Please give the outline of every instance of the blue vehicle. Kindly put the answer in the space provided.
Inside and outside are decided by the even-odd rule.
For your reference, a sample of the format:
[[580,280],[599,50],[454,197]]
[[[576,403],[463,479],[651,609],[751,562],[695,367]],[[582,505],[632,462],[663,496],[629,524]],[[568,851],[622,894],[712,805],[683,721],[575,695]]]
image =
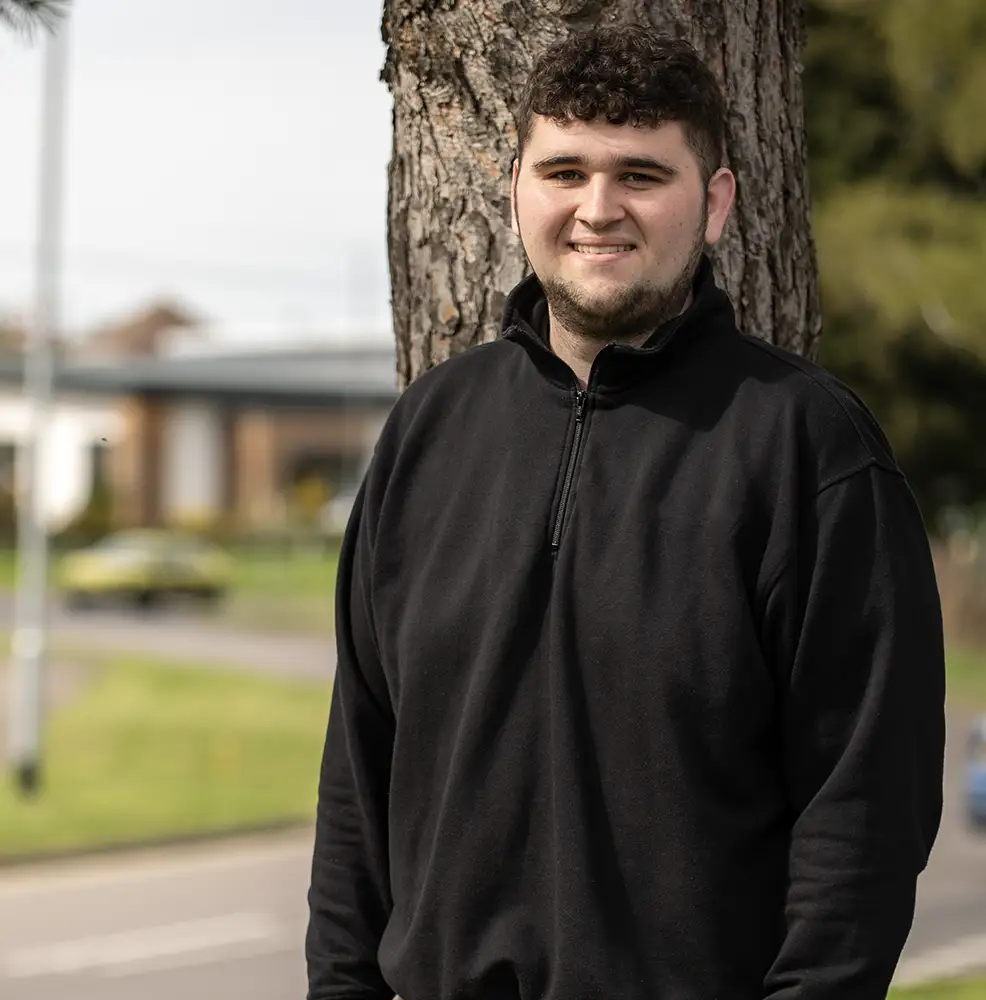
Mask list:
[[979,717],[973,725],[968,739],[964,781],[964,791],[966,814],[970,825],[980,830],[986,831],[986,715]]

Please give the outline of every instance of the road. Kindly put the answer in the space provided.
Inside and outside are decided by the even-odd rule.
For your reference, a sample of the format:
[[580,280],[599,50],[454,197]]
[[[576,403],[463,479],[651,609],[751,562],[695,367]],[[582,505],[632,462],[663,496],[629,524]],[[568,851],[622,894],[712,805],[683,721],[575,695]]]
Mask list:
[[[219,1000],[301,1000],[305,991],[303,949],[312,832],[305,830],[223,843],[123,854],[79,861],[61,861],[0,872],[0,995],[6,1000],[171,1000]],[[986,967],[986,837],[976,838],[964,829],[955,793],[958,776],[952,755],[948,776],[949,801],[934,859],[922,878],[915,924],[898,972],[899,984]],[[959,752],[966,718],[959,717],[953,729],[949,752]]]
[[[171,659],[205,662],[219,666],[226,664],[233,668],[319,679],[333,676],[336,650],[331,637],[253,632],[225,625],[204,615],[178,608],[155,610],[144,614],[112,610],[70,611],[53,602],[50,612],[51,643],[56,646],[147,653]],[[0,594],[0,630],[13,625],[13,603],[10,594]]]
[[9,871],[0,875],[0,995],[6,1000],[176,1000],[302,1000],[305,994],[303,943],[307,911],[305,897],[311,853],[311,834],[307,831],[241,842],[46,865]]
[[[301,996],[300,939],[303,927],[309,844],[298,837],[259,848],[234,847],[198,854],[181,853],[160,862],[116,860],[67,869],[60,863],[40,872],[0,872],[0,995],[6,1000],[35,1000],[62,995],[68,976],[75,1000],[140,997],[192,1000],[225,996],[271,1000]],[[967,831],[961,813],[962,752],[972,715],[954,710],[949,715],[945,815],[929,868],[920,878],[916,920],[898,971],[898,981],[907,982],[986,966],[986,837]],[[143,616],[109,612],[74,613],[55,608],[52,613],[53,639],[59,645],[149,652],[165,657],[301,677],[330,678],[335,666],[331,638],[246,633],[196,614],[173,609]],[[0,595],[0,629],[10,618],[10,603]],[[52,971],[61,961],[63,973]]]
[[927,869],[918,880],[918,901],[914,924],[898,970],[900,982],[937,977],[944,973],[986,969],[986,835],[973,833],[965,825],[961,808],[961,790],[964,747],[973,717],[969,711],[949,710],[945,773],[945,805],[941,828]]

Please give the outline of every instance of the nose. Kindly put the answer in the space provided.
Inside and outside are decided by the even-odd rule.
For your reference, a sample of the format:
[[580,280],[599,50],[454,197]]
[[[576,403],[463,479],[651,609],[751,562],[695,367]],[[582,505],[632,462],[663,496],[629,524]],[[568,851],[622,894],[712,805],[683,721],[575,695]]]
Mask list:
[[598,175],[582,188],[582,195],[575,214],[576,220],[596,230],[601,229],[624,218],[626,213],[621,201],[620,189],[606,175]]

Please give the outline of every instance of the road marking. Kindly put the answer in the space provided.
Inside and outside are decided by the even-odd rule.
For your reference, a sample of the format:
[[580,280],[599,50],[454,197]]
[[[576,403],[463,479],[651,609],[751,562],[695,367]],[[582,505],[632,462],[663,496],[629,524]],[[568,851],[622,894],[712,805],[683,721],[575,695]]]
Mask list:
[[900,963],[894,978],[894,986],[914,985],[947,977],[951,977],[986,969],[986,933],[960,938],[950,944],[932,949]]
[[0,870],[0,901],[7,898],[46,892],[62,893],[78,889],[115,884],[132,884],[138,880],[168,879],[185,874],[220,871],[266,863],[290,861],[310,862],[314,834],[312,827],[264,834],[241,839],[220,840],[203,844],[180,844],[167,847],[138,849],[131,852],[122,851],[112,855],[70,859],[56,859]]
[[0,958],[0,973],[10,979],[21,979],[89,973],[115,977],[278,951],[289,944],[286,929],[269,914],[244,912],[204,919],[65,941],[12,952]]

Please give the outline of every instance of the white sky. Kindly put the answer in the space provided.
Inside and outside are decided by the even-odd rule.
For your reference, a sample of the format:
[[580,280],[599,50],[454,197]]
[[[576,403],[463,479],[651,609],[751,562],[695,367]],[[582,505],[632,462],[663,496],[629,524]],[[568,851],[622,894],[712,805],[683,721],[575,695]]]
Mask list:
[[[386,265],[386,171],[390,148],[391,100],[378,75],[385,55],[379,29],[381,3],[368,0],[75,0],[71,19],[66,145],[63,316],[67,331],[78,331],[138,308],[155,296],[175,296],[229,330],[228,337],[257,342],[279,328],[295,339],[313,340],[356,327],[389,336]],[[0,28],[0,312],[24,315],[33,296],[32,260],[38,192],[43,36],[30,43]]]

